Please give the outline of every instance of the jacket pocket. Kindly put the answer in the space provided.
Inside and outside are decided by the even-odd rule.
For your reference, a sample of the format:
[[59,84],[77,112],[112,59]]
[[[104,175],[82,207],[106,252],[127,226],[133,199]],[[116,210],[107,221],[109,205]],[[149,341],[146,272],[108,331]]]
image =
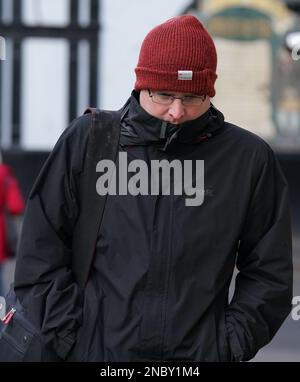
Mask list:
[[6,335],[6,333],[2,333],[0,337],[0,362],[22,362],[24,357],[24,352],[12,338]]
[[8,324],[1,324],[0,347],[0,362],[25,362],[27,361],[34,362],[42,360],[41,338],[33,331],[32,325],[23,315],[16,311],[13,317]]
[[26,310],[21,304],[15,293],[13,283],[6,297],[7,309],[6,315],[0,322],[0,362],[27,362],[56,361],[60,360],[53,350],[46,345],[38,327],[30,320]]
[[77,333],[77,338],[73,348],[67,358],[67,362],[101,362],[104,358],[103,320],[103,303],[104,295],[102,290],[96,290],[90,281],[85,290],[83,309],[83,319],[82,324]]

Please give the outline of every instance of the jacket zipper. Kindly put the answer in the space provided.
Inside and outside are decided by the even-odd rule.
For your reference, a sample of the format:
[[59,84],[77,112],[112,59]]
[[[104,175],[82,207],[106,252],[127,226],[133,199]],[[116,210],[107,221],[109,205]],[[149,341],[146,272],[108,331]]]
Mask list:
[[[171,204],[170,212],[169,235],[169,247],[167,260],[166,265],[165,280],[165,284],[163,300],[163,312],[162,331],[161,352],[161,356],[164,360],[164,351],[166,336],[166,325],[167,319],[168,303],[169,287],[171,272],[170,272],[172,260],[173,238],[173,214],[174,194],[170,191],[170,206]],[[173,186],[173,193],[174,191],[174,184],[173,173],[170,174],[171,186]]]

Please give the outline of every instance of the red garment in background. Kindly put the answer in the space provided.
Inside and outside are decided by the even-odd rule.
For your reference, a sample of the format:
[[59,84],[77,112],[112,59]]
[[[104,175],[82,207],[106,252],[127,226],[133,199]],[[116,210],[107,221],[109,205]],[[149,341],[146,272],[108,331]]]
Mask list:
[[24,202],[17,180],[14,176],[10,168],[6,165],[0,163],[0,264],[6,260],[9,256],[6,244],[6,233],[4,215],[4,209],[6,209],[13,215],[18,215],[23,213],[24,209]]

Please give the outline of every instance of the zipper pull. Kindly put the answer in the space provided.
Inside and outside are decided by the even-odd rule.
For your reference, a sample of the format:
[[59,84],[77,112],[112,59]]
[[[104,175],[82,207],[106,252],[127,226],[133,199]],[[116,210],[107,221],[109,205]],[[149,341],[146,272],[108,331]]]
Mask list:
[[9,323],[13,316],[16,311],[16,309],[15,308],[11,308],[11,310],[2,318],[2,322],[6,325]]

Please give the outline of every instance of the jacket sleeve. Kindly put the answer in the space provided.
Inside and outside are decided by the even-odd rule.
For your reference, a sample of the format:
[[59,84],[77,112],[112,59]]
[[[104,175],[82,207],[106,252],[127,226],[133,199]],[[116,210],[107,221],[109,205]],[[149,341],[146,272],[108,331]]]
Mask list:
[[74,121],[62,135],[58,141],[42,169],[32,189],[27,202],[17,258],[15,274],[15,293],[27,311],[29,317],[41,331],[46,343],[51,346],[59,357],[66,358],[76,339],[77,330],[81,323],[82,309],[82,291],[75,281],[70,267],[72,252],[72,233],[79,213],[78,192],[79,179],[83,166],[88,137],[88,125],[90,116],[83,116]]
[[236,265],[239,272],[235,281],[235,290],[233,298],[225,313],[228,338],[231,350],[235,361],[245,361],[254,357],[258,350],[269,342],[275,334],[291,310],[293,274],[292,269],[292,248],[291,231],[287,184],[273,151],[267,146],[258,161],[260,162],[258,174],[254,183],[254,188],[244,225],[241,233]]

